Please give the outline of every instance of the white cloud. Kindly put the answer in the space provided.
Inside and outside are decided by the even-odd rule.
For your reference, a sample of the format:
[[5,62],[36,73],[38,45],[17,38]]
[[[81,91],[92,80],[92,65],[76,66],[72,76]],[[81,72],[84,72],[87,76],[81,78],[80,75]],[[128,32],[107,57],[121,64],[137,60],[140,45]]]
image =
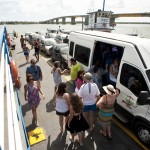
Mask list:
[[[86,14],[89,10],[95,10],[102,9],[103,7],[103,0],[0,0],[0,8],[1,12],[0,15],[0,20],[5,20],[2,18],[4,18],[9,21],[36,21],[40,21],[58,17],[62,16]],[[115,13],[126,13],[145,12],[150,12],[150,5],[149,0],[105,0],[105,10],[113,11]]]

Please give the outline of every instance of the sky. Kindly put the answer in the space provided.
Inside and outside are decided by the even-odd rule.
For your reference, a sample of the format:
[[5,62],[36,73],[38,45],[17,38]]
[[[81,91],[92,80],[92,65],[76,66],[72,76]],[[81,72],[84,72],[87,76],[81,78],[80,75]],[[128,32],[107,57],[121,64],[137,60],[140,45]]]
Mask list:
[[[103,8],[103,0],[0,0],[0,21],[43,21],[62,16],[83,15],[92,10],[96,11]],[[137,13],[150,12],[150,0],[105,0],[105,10],[111,11],[115,14],[124,13]],[[117,21],[128,20],[135,21],[135,20],[139,21],[143,21],[150,22],[150,17],[142,18],[118,18]]]

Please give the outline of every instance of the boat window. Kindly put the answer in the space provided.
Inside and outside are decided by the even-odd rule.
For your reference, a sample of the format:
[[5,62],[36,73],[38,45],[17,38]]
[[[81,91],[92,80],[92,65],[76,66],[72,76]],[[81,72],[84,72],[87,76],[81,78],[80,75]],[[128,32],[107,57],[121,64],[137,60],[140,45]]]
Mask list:
[[85,65],[86,66],[88,66],[89,62],[90,52],[90,48],[84,47],[79,45],[75,45],[75,55],[74,56],[77,61]]
[[135,67],[128,64],[123,64],[121,72],[120,81],[120,83],[130,90],[130,91],[138,97],[139,93],[142,91],[149,91],[147,85],[143,76],[140,70],[136,68]]
[[70,42],[69,55],[72,56],[73,56],[73,54],[74,42]]

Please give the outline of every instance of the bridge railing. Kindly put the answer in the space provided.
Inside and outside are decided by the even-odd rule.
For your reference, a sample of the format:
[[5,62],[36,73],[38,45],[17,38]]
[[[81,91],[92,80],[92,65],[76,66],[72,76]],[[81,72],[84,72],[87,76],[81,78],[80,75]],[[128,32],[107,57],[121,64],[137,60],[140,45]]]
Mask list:
[[114,29],[115,26],[110,26],[110,24],[108,23],[89,23],[88,25],[84,25],[84,29],[94,29],[92,30],[97,29],[97,30],[100,29]]
[[10,65],[11,58],[9,56],[9,50],[7,42],[6,34],[6,29],[7,28],[3,27],[0,32],[0,92],[1,100],[0,98],[1,103],[0,108],[0,150],[30,150],[30,147],[24,123],[24,119],[23,119],[21,107],[17,89],[14,88],[13,85],[12,75]]

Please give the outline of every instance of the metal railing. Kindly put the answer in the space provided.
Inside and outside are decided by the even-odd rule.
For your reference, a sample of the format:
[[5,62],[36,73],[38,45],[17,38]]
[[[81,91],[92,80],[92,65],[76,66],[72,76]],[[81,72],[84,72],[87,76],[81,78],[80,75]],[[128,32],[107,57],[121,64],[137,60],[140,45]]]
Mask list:
[[7,34],[6,29],[7,28],[3,27],[0,32],[0,92],[1,100],[0,98],[1,103],[0,108],[0,150],[30,150],[30,147],[26,131],[20,103],[20,100],[18,95],[18,91],[13,86],[13,79],[11,71],[10,64],[11,59],[9,56],[9,48],[7,42]]
[[85,25],[85,29],[110,29],[110,30],[114,29],[114,26],[110,26],[110,24],[108,23],[90,23],[87,25]]

